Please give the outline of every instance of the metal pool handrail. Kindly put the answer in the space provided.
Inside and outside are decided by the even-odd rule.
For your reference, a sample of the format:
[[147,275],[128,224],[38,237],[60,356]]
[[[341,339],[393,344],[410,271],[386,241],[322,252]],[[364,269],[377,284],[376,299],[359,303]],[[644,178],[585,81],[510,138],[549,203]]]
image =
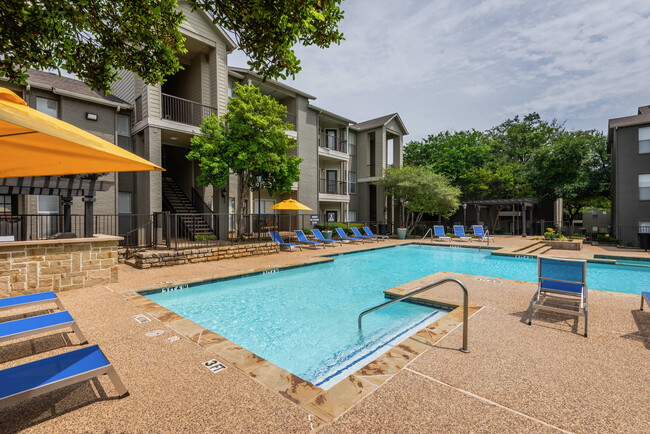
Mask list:
[[469,353],[468,344],[468,331],[467,327],[468,321],[468,292],[465,286],[458,280],[454,278],[445,278],[415,290],[399,297],[366,310],[361,313],[358,318],[358,327],[360,332],[362,329],[362,318],[367,314],[375,311],[397,302],[404,300],[417,294],[432,288],[446,282],[453,282],[460,286],[463,291],[463,343],[460,351],[467,353]]
[[431,242],[433,242],[433,228],[429,228],[428,230],[422,238],[419,244],[420,248],[422,244],[422,243],[429,233],[431,233]]

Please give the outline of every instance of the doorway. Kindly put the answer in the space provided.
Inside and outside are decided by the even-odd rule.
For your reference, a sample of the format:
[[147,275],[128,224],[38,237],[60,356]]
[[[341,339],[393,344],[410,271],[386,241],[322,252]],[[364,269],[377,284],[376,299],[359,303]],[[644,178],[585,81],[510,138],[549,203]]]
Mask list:
[[337,171],[335,170],[327,170],[326,173],[326,192],[330,194],[337,194]]
[[326,147],[329,149],[336,149],[337,130],[335,129],[327,129],[325,130],[326,142]]

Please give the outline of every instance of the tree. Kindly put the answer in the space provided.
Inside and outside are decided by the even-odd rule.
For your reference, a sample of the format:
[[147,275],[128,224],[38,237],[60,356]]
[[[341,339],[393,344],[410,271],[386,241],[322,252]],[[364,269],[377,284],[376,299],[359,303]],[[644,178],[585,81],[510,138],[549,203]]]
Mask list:
[[[148,84],[163,83],[166,76],[176,73],[180,69],[177,54],[186,52],[179,28],[184,16],[176,8],[177,0],[116,0],[109,2],[101,0],[60,1],[56,0],[6,0],[0,4],[0,73],[14,83],[26,84],[28,68],[63,70],[75,75],[96,90],[108,92],[120,69],[135,72]],[[221,0],[188,0],[193,9],[202,9],[210,15],[215,23],[234,33],[241,49],[249,56],[251,68],[265,77],[275,78],[295,75],[301,69],[292,47],[298,43],[326,48],[334,43],[339,44],[344,36],[337,30],[344,13],[339,8],[340,0],[321,0],[314,2],[291,0],[281,2]]]
[[386,195],[402,199],[407,214],[405,226],[409,235],[421,220],[424,214],[439,214],[445,217],[452,215],[458,208],[459,204],[460,189],[451,185],[447,179],[442,175],[434,173],[431,167],[421,166],[407,166],[403,167],[394,167],[386,170],[383,177],[374,183],[384,188]]
[[292,130],[292,125],[283,122],[287,109],[271,97],[262,95],[257,87],[237,85],[234,91],[236,98],[232,98],[228,104],[228,112],[220,117],[212,116],[205,119],[200,131],[206,136],[195,136],[191,141],[191,150],[186,157],[191,161],[198,161],[201,172],[197,179],[201,186],[211,185],[218,187],[227,185],[231,170],[239,179],[238,185],[236,215],[238,239],[242,237],[244,228],[243,209],[247,189],[260,187],[256,177],[261,176],[261,188],[266,188],[271,195],[290,192],[293,183],[299,180],[301,158],[287,155],[287,151],[298,145],[295,140],[287,136],[285,130]]

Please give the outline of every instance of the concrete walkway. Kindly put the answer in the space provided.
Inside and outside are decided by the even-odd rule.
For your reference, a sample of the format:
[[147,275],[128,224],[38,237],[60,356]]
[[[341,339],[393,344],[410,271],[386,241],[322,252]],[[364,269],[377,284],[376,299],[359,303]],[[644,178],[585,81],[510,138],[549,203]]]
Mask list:
[[[111,384],[105,379],[89,381],[0,410],[0,432],[119,431],[133,432],[206,431],[231,432],[304,432],[316,429],[328,432],[437,432],[441,431],[508,432],[648,432],[647,408],[650,379],[646,368],[650,359],[650,307],[641,313],[639,296],[590,290],[589,338],[582,337],[583,320],[557,315],[535,315],[532,327],[523,320],[535,284],[460,275],[470,292],[470,302],[484,307],[470,318],[470,354],[460,353],[461,328],[455,329],[435,345],[407,363],[403,369],[333,421],[325,423],[232,365],[215,375],[201,364],[213,358],[213,354],[156,318],[141,325],[132,317],[145,311],[126,299],[135,290],[315,261],[324,253],[351,251],[381,245],[377,243],[280,254],[148,270],[137,270],[120,265],[120,282],[109,287],[97,287],[60,293],[60,298],[77,321],[91,344],[98,343],[121,377],[132,395],[119,401]],[[51,333],[38,338],[0,345],[0,369],[73,349],[78,343],[72,333]],[[595,254],[635,254],[642,257],[649,254],[588,246],[579,252],[579,257],[591,257]],[[434,296],[459,301],[458,287],[438,288]],[[517,237],[497,237],[497,245],[513,248],[527,241]],[[24,316],[3,314],[0,321]],[[159,335],[148,337],[146,333],[161,330]]]

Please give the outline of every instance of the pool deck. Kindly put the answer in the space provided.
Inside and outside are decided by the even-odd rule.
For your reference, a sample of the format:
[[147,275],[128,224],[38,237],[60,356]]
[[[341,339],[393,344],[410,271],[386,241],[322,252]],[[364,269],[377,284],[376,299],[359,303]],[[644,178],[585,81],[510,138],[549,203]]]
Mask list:
[[[398,241],[344,246],[315,250],[307,248],[302,251],[146,270],[120,266],[119,283],[64,292],[58,294],[91,343],[98,344],[115,367],[132,396],[119,400],[108,379],[88,381],[0,410],[0,432],[108,431],[147,432],[189,431],[306,432],[315,429],[327,432],[461,431],[502,432],[648,432],[647,404],[650,378],[647,374],[650,357],[650,308],[640,312],[640,296],[601,291],[589,292],[589,338],[582,337],[582,318],[536,313],[531,327],[525,323],[527,308],[536,284],[447,273],[424,277],[419,284],[448,276],[458,277],[468,288],[471,304],[480,306],[469,320],[469,354],[460,353],[462,326],[454,329],[416,356],[401,354],[393,359],[399,367],[381,380],[362,378],[342,388],[335,403],[318,402],[312,413],[291,399],[292,395],[310,391],[285,389],[288,379],[269,369],[264,382],[191,340],[182,318],[158,317],[133,301],[134,291],[318,261],[324,255],[402,243]],[[78,342],[70,333],[53,333],[0,345],[0,369],[73,349]],[[551,250],[546,255],[592,258],[597,255],[650,257],[646,252],[586,245],[581,251]],[[426,293],[430,298],[461,302],[458,287],[447,284]],[[497,236],[496,245],[512,252],[534,240]],[[215,374],[201,364],[215,357],[229,368]],[[152,320],[139,325],[132,316],[145,313]],[[354,405],[340,412],[331,409],[352,400]],[[147,337],[144,333],[162,329],[162,335]],[[269,387],[274,378],[281,387]],[[415,287],[418,282],[399,287]],[[11,318],[5,312],[0,320]],[[180,339],[167,342],[174,335]]]

